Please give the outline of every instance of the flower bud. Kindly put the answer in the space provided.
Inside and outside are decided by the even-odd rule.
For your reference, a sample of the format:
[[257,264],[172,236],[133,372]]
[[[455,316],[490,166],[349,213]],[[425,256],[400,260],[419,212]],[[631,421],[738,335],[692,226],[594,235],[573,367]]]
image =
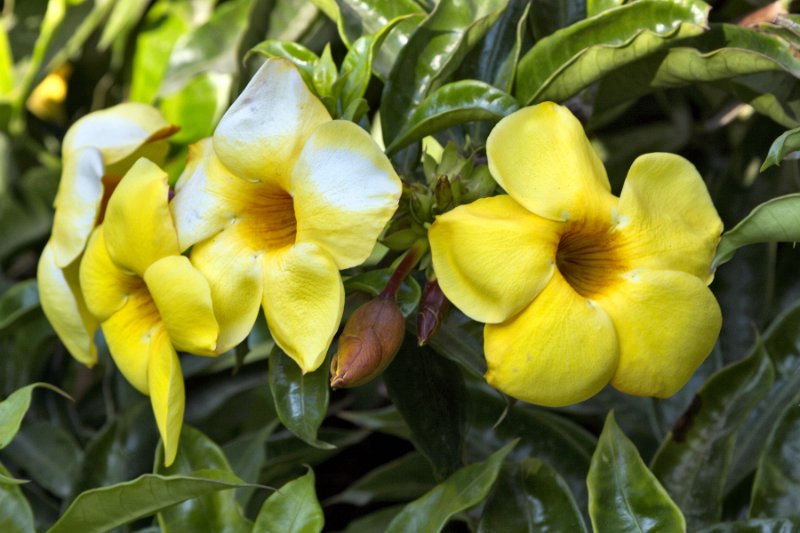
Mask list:
[[331,387],[336,388],[346,388],[359,386],[367,383],[382,373],[394,358],[402,343],[405,331],[405,320],[396,303],[391,298],[377,297],[355,310],[348,320],[339,339],[337,352],[333,357],[331,365]]
[[417,325],[418,345],[423,346],[438,332],[448,308],[448,301],[442,291],[436,279],[427,282],[423,292],[420,308],[417,317]]

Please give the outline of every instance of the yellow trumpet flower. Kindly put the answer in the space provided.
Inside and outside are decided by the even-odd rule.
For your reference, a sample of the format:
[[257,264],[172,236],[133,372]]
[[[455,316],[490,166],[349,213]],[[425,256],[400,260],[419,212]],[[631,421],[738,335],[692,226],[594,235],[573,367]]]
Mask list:
[[383,227],[397,208],[402,186],[387,158],[365,131],[350,121],[332,120],[323,104],[308,90],[296,68],[286,60],[273,59],[263,65],[222,118],[212,138],[193,145],[186,170],[178,181],[172,207],[182,250],[192,246],[191,261],[209,281],[220,332],[217,352],[226,351],[246,338],[262,306],[274,341],[307,373],[319,367],[340,323],[345,294],[339,270],[355,266],[367,259]]
[[508,194],[482,199],[439,216],[429,231],[433,263],[441,287],[448,298],[471,318],[485,323],[484,346],[488,368],[486,379],[493,387],[522,400],[548,406],[560,406],[586,400],[609,383],[620,391],[635,395],[668,397],[681,388],[712,349],[721,327],[721,311],[707,284],[713,279],[710,264],[723,227],[700,175],[691,163],[676,155],[661,153],[642,155],[632,165],[619,198],[612,195],[604,167],[591,146],[578,120],[565,108],[549,102],[520,110],[500,121],[488,137],[487,148],[490,172]]

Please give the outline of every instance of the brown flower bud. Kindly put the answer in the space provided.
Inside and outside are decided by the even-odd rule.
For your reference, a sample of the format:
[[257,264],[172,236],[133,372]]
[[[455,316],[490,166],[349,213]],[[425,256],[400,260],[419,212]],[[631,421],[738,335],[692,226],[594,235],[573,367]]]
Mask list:
[[359,386],[367,383],[382,373],[394,358],[402,343],[405,331],[405,320],[396,303],[391,298],[377,297],[355,310],[348,320],[339,339],[337,352],[333,357],[331,365],[331,387],[336,388],[346,388]]
[[423,292],[420,308],[417,317],[417,327],[418,345],[423,346],[438,332],[448,308],[448,301],[442,291],[436,279],[427,282]]

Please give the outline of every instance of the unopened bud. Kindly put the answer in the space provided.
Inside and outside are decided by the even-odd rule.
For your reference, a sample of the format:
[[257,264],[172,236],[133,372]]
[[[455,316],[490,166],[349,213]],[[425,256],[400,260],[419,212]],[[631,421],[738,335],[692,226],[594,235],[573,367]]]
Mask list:
[[377,297],[355,310],[348,320],[339,339],[337,352],[333,357],[331,365],[331,388],[346,388],[359,386],[367,383],[382,373],[394,358],[402,343],[405,331],[405,320],[396,303],[391,298]]
[[438,332],[448,308],[448,302],[436,279],[427,282],[423,292],[420,308],[417,317],[417,326],[418,344],[421,346],[425,345]]
[[447,176],[440,176],[437,182],[434,191],[436,213],[443,213],[447,211],[452,207],[453,197],[450,181]]

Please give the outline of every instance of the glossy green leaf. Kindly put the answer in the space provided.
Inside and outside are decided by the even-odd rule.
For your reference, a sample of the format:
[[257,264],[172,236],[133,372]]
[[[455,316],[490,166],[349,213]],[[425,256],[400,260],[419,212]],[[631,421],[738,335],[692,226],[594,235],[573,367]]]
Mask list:
[[533,0],[531,3],[531,23],[535,39],[540,40],[560,29],[568,27],[586,18],[587,7],[586,6],[586,0]]
[[353,483],[347,489],[326,501],[326,505],[337,503],[347,503],[359,506],[363,506],[373,502],[384,502],[405,501],[417,498],[435,486],[436,482],[431,471],[430,464],[421,454],[413,452],[394,460],[381,465]]
[[533,103],[548,100],[560,101],[566,99],[618,67],[651,53],[669,44],[670,39],[682,38],[700,33],[706,23],[708,6],[702,2],[691,0],[668,2],[657,0],[641,0],[607,11],[558,31],[536,43],[523,57],[520,61],[517,73],[516,97],[522,103]]
[[774,141],[765,160],[760,169],[762,172],[768,168],[775,165],[780,165],[780,163],[787,155],[800,149],[800,127],[787,131]]
[[391,154],[399,149],[434,133],[465,122],[481,120],[496,122],[520,108],[518,102],[511,95],[484,82],[475,80],[461,80],[444,85],[435,90],[422,101],[392,142],[387,148],[387,153]]
[[[232,470],[243,480],[249,483],[257,483],[260,477],[260,473],[266,462],[266,441],[278,425],[278,420],[274,421],[258,431],[242,435],[233,441],[227,443],[223,446],[223,450],[230,463]],[[237,490],[236,498],[240,505],[244,508],[255,488],[248,487]]]
[[335,0],[339,7],[339,19],[338,23],[340,35],[345,43],[353,43],[362,36],[374,34],[384,27],[393,19],[411,14],[424,14],[422,7],[413,0]]
[[773,366],[763,349],[759,349],[753,355],[726,367],[713,375],[701,388],[689,408],[675,424],[672,430],[659,449],[652,462],[652,471],[684,513],[689,530],[693,531],[720,519],[723,493],[737,431],[741,428],[750,411],[767,393],[772,385],[774,373]]
[[0,403],[0,449],[5,448],[17,434],[23,419],[30,405],[33,390],[37,388],[45,388],[56,392],[67,398],[70,398],[67,394],[51,384],[45,383],[33,383],[15,391]]
[[153,474],[146,474],[127,482],[91,490],[80,493],[48,533],[102,533],[141,518],[146,517],[178,503],[217,492],[241,487],[246,485],[229,471],[203,469],[186,476],[164,476]]
[[478,533],[504,533],[510,531],[521,532],[554,533],[563,532],[586,533],[587,529],[569,488],[559,474],[545,463],[535,458],[527,458],[517,463],[504,465],[494,487],[487,499],[479,524]]
[[317,533],[321,531],[324,525],[324,516],[316,494],[314,473],[310,468],[307,473],[299,478],[287,483],[275,492],[266,500],[261,508],[253,528],[253,533],[269,533],[273,532],[290,533]]
[[14,324],[14,322],[32,310],[39,307],[39,301],[38,290],[36,280],[26,280],[15,284],[0,295],[0,333],[6,328]]
[[127,474],[128,459],[125,447],[124,434],[131,429],[122,416],[111,421],[98,431],[86,446],[80,471],[75,487],[77,492],[101,486],[108,485],[125,481]]
[[[382,292],[389,280],[393,272],[392,268],[385,268],[368,271],[346,279],[344,283],[345,290],[349,293],[354,291],[359,292],[364,292],[372,296],[377,296]],[[404,317],[408,318],[415,310],[419,302],[421,295],[421,289],[418,283],[412,276],[408,276],[401,284],[397,294],[397,303]]]
[[314,72],[319,59],[317,55],[300,44],[286,41],[270,40],[266,40],[253,47],[248,54],[256,53],[266,57],[281,57],[289,60],[297,67],[305,82],[310,88],[314,88]]
[[416,533],[435,533],[440,531],[452,516],[477,504],[485,498],[495,481],[505,458],[517,442],[512,442],[492,454],[486,461],[466,466],[457,471],[426,494],[410,503],[394,518],[385,533],[404,533],[412,531]]
[[414,338],[408,334],[398,354],[383,375],[391,401],[402,415],[411,432],[411,441],[432,463],[436,477],[442,479],[450,475],[463,465],[464,455],[464,441],[467,429],[466,391],[462,375],[457,365],[435,353],[427,347],[419,347]]
[[604,428],[600,436],[587,479],[589,494],[589,510],[594,531],[636,532],[686,531],[686,523],[680,510],[642,460],[637,449],[618,426],[611,411],[607,417]]
[[190,144],[211,135],[228,104],[232,81],[229,75],[211,72],[197,75],[180,89],[162,98],[159,104],[159,108],[166,119],[171,123],[180,125],[181,129],[170,138],[171,142],[182,144]]
[[796,533],[800,528],[800,521],[784,518],[773,518],[771,519],[756,519],[734,522],[728,522],[722,523],[697,531],[697,533]]
[[[235,491],[227,491],[204,495],[160,511],[158,515],[158,521],[163,530],[172,531],[212,532],[225,531],[231,533],[242,533],[250,531],[252,525],[244,518],[235,498]],[[185,424],[182,428],[176,457],[174,463],[168,467],[163,467],[163,446],[160,446],[155,461],[156,473],[165,476],[188,476],[197,470],[210,469],[226,472],[235,476],[223,452],[212,440],[196,429]]]
[[[34,524],[34,517],[31,508],[20,487],[16,484],[10,484],[4,482],[0,484],[0,531],[11,533],[34,533],[35,529]],[[0,474],[5,478],[10,477],[10,474],[4,466],[0,465]]]
[[587,17],[592,17],[609,9],[623,5],[626,1],[622,0],[587,0],[586,5]]
[[473,0],[442,0],[417,29],[400,53],[384,88],[381,103],[381,119],[383,136],[386,145],[390,145],[427,95],[445,82],[458,66],[467,53],[497,19],[506,7],[508,0],[477,1]]
[[276,346],[270,356],[269,373],[269,385],[278,416],[283,424],[298,437],[310,445],[324,449],[329,449],[334,446],[317,438],[318,429],[326,415],[329,402],[328,365],[324,363],[314,372],[303,374],[299,366]]
[[794,193],[769,200],[754,208],[749,215],[742,220],[732,229],[724,233],[718,246],[716,254],[712,262],[712,270],[729,261],[738,249],[749,244],[768,242],[795,242],[800,240],[800,193]]
[[749,516],[755,518],[784,517],[800,520],[800,509],[797,504],[800,493],[800,450],[797,445],[800,440],[800,403],[793,402],[785,410],[768,439],[760,459],[753,484]]

